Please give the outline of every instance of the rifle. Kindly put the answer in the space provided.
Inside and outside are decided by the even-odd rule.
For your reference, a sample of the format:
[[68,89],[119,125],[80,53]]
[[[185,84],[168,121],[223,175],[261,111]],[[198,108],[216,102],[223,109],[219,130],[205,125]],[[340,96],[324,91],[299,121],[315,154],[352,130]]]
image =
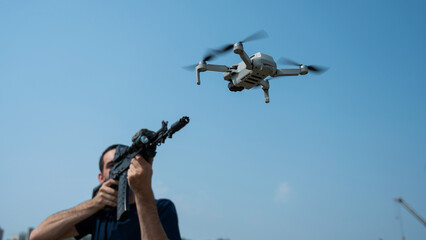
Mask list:
[[[104,180],[106,181],[112,178],[119,181],[118,189],[117,210],[117,221],[123,221],[129,217],[129,188],[127,178],[127,171],[129,168],[132,158],[139,154],[147,161],[156,155],[156,147],[164,143],[167,138],[172,138],[172,135],[184,127],[189,123],[189,117],[185,116],[175,122],[168,130],[167,126],[168,122],[162,121],[162,126],[156,133],[146,129],[142,129],[135,134],[132,138],[132,144],[130,147],[122,146],[117,147],[115,156],[114,157],[114,165],[110,171],[108,179]],[[92,199],[96,195],[102,184],[93,189]],[[110,206],[105,208],[111,210]]]

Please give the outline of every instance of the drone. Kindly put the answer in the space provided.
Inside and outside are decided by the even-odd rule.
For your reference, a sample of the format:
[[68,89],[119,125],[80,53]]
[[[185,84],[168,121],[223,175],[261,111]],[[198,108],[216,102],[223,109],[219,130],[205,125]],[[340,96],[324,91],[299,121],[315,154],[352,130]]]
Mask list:
[[[228,44],[218,49],[211,50],[198,64],[185,67],[187,70],[193,70],[195,66],[196,74],[196,79],[197,85],[200,85],[200,73],[207,71],[223,72],[223,76],[224,80],[228,81],[228,89],[233,92],[238,92],[246,89],[257,88],[261,87],[264,92],[265,103],[270,103],[269,92],[270,85],[268,81],[274,78],[284,76],[292,76],[305,75],[309,72],[320,73],[327,69],[315,66],[309,66],[297,63],[289,59],[281,58],[278,63],[298,66],[298,69],[278,69],[277,64],[271,56],[260,52],[254,54],[249,57],[244,50],[243,43],[250,41],[261,39],[267,37],[267,33],[262,30],[251,35],[245,39],[234,44]],[[207,64],[207,62],[218,56],[231,50],[239,55],[242,60],[243,61],[230,67],[223,65]]]

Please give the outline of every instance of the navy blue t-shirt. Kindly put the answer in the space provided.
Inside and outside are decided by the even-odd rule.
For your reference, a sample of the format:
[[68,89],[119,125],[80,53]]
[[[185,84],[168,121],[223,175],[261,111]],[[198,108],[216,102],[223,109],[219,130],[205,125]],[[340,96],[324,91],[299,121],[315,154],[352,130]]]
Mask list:
[[[136,204],[130,204],[130,216],[124,221],[120,222],[116,221],[116,211],[100,211],[92,216],[75,225],[76,228],[79,234],[75,239],[79,239],[88,234],[92,234],[92,240],[107,240],[111,239],[118,240],[122,239],[129,240],[140,240],[141,236],[139,221],[137,213]],[[156,201],[159,217],[164,230],[167,236],[171,240],[181,240],[178,223],[177,213],[173,202],[167,199],[160,199]]]

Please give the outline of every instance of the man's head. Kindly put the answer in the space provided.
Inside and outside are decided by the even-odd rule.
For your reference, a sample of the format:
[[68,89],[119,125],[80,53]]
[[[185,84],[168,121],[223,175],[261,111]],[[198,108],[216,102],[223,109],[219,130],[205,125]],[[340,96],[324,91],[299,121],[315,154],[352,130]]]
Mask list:
[[[98,180],[101,184],[102,183],[109,177],[109,173],[113,166],[114,166],[114,162],[113,162],[116,152],[117,147],[127,147],[127,146],[120,144],[115,144],[106,148],[102,154],[99,160],[99,166],[100,172],[98,175]],[[152,158],[147,161],[151,164],[153,163],[153,158]]]
[[99,162],[99,166],[100,172],[98,175],[98,179],[100,183],[101,183],[106,180],[109,176],[109,172],[113,166],[114,164],[114,162],[113,162],[117,146],[123,146],[119,144],[114,144],[105,149],[100,158]]

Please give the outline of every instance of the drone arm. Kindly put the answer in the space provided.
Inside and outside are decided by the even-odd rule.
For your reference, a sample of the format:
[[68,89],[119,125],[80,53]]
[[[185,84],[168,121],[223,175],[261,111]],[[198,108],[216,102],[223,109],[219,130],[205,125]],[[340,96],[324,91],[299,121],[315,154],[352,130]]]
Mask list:
[[200,72],[211,71],[221,72],[225,72],[229,70],[229,67],[222,65],[207,64],[204,62],[200,62],[196,68],[196,76],[197,84],[200,85]]
[[249,56],[247,55],[245,51],[243,51],[243,52],[239,54],[241,58],[244,62],[246,65],[246,69],[250,70],[254,68],[253,67],[250,60]]
[[224,65],[220,65],[206,64],[206,70],[209,71],[224,72],[228,71],[229,69],[230,68]]
[[276,73],[273,75],[271,75],[271,77],[286,76],[297,76],[301,73],[300,69],[277,69]]
[[277,70],[274,75],[271,75],[271,77],[286,76],[293,76],[304,75],[308,73],[308,69],[307,66],[303,65],[301,65],[300,64],[299,69],[277,69]]
[[237,42],[239,43],[234,44],[234,50],[233,48],[234,53],[238,54],[243,61],[246,65],[246,69],[251,70],[253,69],[253,66],[249,57],[245,51],[244,50],[243,46],[241,42]]

